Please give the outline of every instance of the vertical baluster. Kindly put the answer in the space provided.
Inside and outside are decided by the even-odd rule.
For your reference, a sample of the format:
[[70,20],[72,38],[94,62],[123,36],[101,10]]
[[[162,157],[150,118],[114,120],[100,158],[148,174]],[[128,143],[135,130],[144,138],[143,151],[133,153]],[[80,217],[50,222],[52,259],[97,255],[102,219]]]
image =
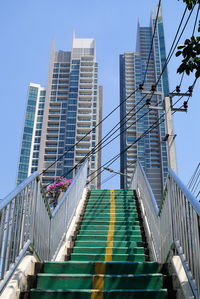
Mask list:
[[6,219],[7,207],[5,207],[5,209],[4,207],[2,211],[1,209],[1,226],[0,243],[0,257],[1,255],[0,264],[0,279],[2,279],[4,275],[3,266],[2,268],[4,256],[3,253],[3,247],[6,230],[5,232],[5,223]]
[[6,269],[5,264],[6,266],[6,258],[8,247],[8,237],[10,228],[9,219],[10,221],[11,207],[11,201],[7,206],[6,214],[5,229],[5,236],[4,234],[5,240],[3,237],[3,256],[2,265],[2,269],[3,275]]
[[10,226],[8,238],[8,245],[7,258],[7,262],[5,266],[6,272],[9,268],[9,267],[11,260],[11,251],[13,248],[14,242],[13,244],[14,239],[13,241],[14,233],[13,235],[14,224],[15,216],[14,218],[16,211],[16,198],[14,198],[11,203],[11,211],[12,209],[11,213],[9,226]]

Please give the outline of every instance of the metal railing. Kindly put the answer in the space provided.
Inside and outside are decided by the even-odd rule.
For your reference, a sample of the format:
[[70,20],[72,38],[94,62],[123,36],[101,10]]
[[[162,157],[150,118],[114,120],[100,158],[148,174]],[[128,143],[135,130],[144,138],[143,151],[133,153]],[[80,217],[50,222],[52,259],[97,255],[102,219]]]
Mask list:
[[41,260],[54,260],[59,250],[66,232],[72,220],[86,184],[87,176],[88,162],[85,161],[72,183],[60,200],[52,214],[50,210],[47,201],[43,196],[41,190],[41,185],[38,172],[34,173],[18,186],[16,187],[14,191],[1,201],[0,206],[0,293],[16,268],[18,264],[30,247]]
[[[159,210],[153,193],[145,173],[140,164],[138,163],[135,174],[134,179],[132,183],[131,189],[138,189],[140,200],[141,198],[141,204],[142,212],[144,216],[144,220],[146,223],[146,227],[149,233],[147,235],[148,243],[151,244],[152,248],[151,252],[154,260],[159,261],[161,253],[160,252],[160,231],[158,215]],[[152,226],[154,228],[152,233],[151,229],[152,228]]]
[[139,162],[138,161],[135,173],[130,187],[138,190],[142,213],[145,221],[147,236],[153,257],[155,260],[163,263],[166,262],[171,254],[178,254],[180,257],[193,293],[196,299],[200,294],[200,205],[196,198],[194,197],[180,180],[174,172],[170,168],[166,184],[163,199],[160,209],[159,210],[147,178]]

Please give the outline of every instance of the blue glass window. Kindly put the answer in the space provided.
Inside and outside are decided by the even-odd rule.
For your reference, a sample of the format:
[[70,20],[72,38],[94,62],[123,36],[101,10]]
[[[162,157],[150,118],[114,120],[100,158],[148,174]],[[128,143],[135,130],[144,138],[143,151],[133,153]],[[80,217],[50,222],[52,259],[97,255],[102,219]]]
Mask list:
[[76,118],[68,118],[67,123],[70,124],[75,124],[76,122]]
[[66,129],[67,127],[67,130],[71,130],[75,131],[75,127],[76,129],[75,125],[67,125]]
[[40,143],[40,138],[38,136],[36,139],[35,137],[34,143]]
[[80,60],[72,60],[72,64],[80,64]]
[[72,69],[79,69],[79,65],[72,65]]
[[78,88],[70,88],[69,91],[72,92],[78,92]]
[[73,138],[67,138],[66,140],[66,144],[74,144],[75,143],[75,139]]
[[39,158],[39,152],[33,152],[33,158]]

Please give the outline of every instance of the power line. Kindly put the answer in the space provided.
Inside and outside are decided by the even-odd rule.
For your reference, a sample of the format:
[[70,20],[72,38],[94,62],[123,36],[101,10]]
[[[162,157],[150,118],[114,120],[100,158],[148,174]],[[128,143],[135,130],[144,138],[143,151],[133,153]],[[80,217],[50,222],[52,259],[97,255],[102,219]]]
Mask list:
[[[112,132],[113,128],[107,134],[92,150],[88,152],[84,158],[79,161],[76,165],[67,172],[62,175],[62,176],[66,176],[70,173],[75,169],[76,169],[78,165],[82,164],[85,160],[86,159],[96,153],[109,144],[114,140],[122,133],[128,128],[135,124],[136,122],[136,121],[133,123],[128,127],[117,135],[110,141],[107,143],[102,147],[102,144],[106,142],[109,139],[125,124],[135,115],[147,104],[145,104],[139,108],[136,112],[123,123],[122,123],[120,127],[118,128],[109,136],[108,135]],[[139,102],[139,103],[132,108],[124,117],[123,119],[126,118],[127,115],[130,114],[131,111],[136,108],[146,96],[146,94]],[[121,121],[117,123],[114,128],[119,125]],[[148,112],[146,112],[140,119],[145,116]],[[108,138],[105,138],[106,137]]]
[[[122,151],[118,154],[105,163],[104,165],[100,167],[95,171],[88,175],[88,177],[90,176],[105,166],[109,167],[112,164],[125,152],[131,147],[148,134],[154,129],[156,128],[165,121],[165,117],[163,120],[160,119],[164,117],[164,114],[162,114],[147,130],[130,145],[127,147]],[[91,182],[105,170],[101,170],[97,175],[88,182],[88,185]],[[172,115],[176,112],[178,111],[173,111]],[[183,105],[179,108],[181,109],[183,106]],[[158,124],[156,123],[159,122]]]
[[[187,7],[186,7],[184,12],[180,23],[175,36],[173,41],[168,55],[166,59],[165,63],[163,67],[160,75],[155,85],[156,86],[157,86],[167,66],[172,57],[181,38],[190,18],[194,8],[191,10],[189,15],[184,26],[178,39],[176,43],[176,45],[175,42],[179,32],[182,25],[183,20],[185,16],[186,10],[187,12]],[[173,45],[175,44],[175,46]],[[174,50],[173,48],[174,46]]]
[[[79,166],[81,164],[85,161],[86,158],[90,157],[97,152],[100,150],[101,150],[101,145],[107,141],[110,138],[128,121],[142,109],[144,105],[141,107],[129,118],[118,128],[110,135],[110,133],[121,123],[121,119],[103,138],[95,146],[92,150],[91,150],[75,165],[68,171],[67,172],[62,174],[62,176],[66,176]],[[143,96],[139,102],[124,116],[122,120],[123,120],[139,105],[143,100],[146,96],[147,95]],[[118,134],[113,140],[119,136]],[[103,148],[108,144],[110,143],[107,143],[107,144],[103,146]],[[50,183],[46,185],[46,187],[50,184],[52,184]],[[99,150],[97,151],[97,148],[99,148]],[[55,180],[53,178],[52,182]],[[128,98],[127,96],[126,100]],[[107,137],[108,136],[110,137]]]
[[49,166],[38,175],[40,175],[44,174],[47,170],[51,168],[52,166],[62,158],[70,151],[76,146],[86,137],[95,129],[101,124],[113,113],[128,99],[135,93],[136,93],[139,88],[139,87],[137,88],[130,94],[117,106],[95,126],[88,132],[77,142],[73,145],[58,158]]
[[[136,88],[136,90],[135,90],[127,97],[116,107],[104,118],[95,126],[87,133],[77,142],[72,146],[63,154],[53,162],[53,163],[40,173],[40,175],[44,174],[47,170],[51,168],[54,164],[64,157],[67,153],[77,145],[96,128],[104,121],[113,113],[129,98],[140,88]],[[170,57],[169,58],[169,54],[168,57],[166,60],[165,64],[158,80],[157,81],[156,85],[157,85],[168,63],[172,56],[175,49],[174,49]],[[173,46],[183,21],[186,10],[185,9],[181,22],[173,43],[170,51],[172,50]],[[184,27],[177,43],[178,43],[188,22],[190,17],[193,10],[194,9],[192,9],[190,14]],[[161,0],[160,0],[158,6],[156,19],[157,19],[159,11]],[[156,26],[154,26],[154,34],[152,38],[152,43],[154,38]],[[149,57],[150,57],[152,48],[152,45],[149,53]],[[148,64],[147,67],[148,69]],[[146,73],[145,76],[146,78]],[[149,62],[148,63],[149,65]],[[147,69],[146,70],[147,72]]]
[[[197,23],[197,21],[199,13],[199,8],[197,8],[197,12],[195,20],[193,29],[192,34],[193,37],[194,35],[195,30]],[[178,84],[179,88],[180,88],[182,84],[184,78],[185,72],[185,70],[182,74],[179,85]]]
[[143,85],[146,79],[147,72],[149,65],[151,55],[153,44],[154,39],[157,25],[158,17],[161,4],[161,0],[159,0],[159,4],[158,5],[156,17],[154,26],[154,30],[153,35],[151,40],[151,44],[148,58],[146,67],[143,81],[142,85]]
[[197,12],[195,20],[193,29],[192,36],[194,36],[195,31],[197,23],[197,21],[199,13],[199,7],[197,7]]
[[[44,174],[44,173],[54,165],[55,165],[55,163],[62,159],[64,156],[76,146],[86,137],[96,128],[104,121],[113,113],[128,99],[140,88],[137,88],[127,97],[115,108],[104,118],[95,126],[87,133],[77,142],[73,145],[58,158],[50,165],[44,170],[38,175],[40,175]],[[154,33],[152,39],[152,43],[151,48],[149,54],[149,60],[150,58],[153,42],[154,36],[155,35],[156,25],[159,13],[160,6],[161,4],[161,0],[159,0],[158,8],[157,11],[156,20],[154,28]],[[147,66],[146,70],[147,72],[148,64]],[[146,78],[146,73],[145,76]],[[149,65],[149,62],[148,63]]]
[[[147,135],[149,133],[155,128],[159,126],[159,125],[165,121],[165,119],[163,120],[148,132],[146,132],[144,136],[141,136],[141,139]],[[130,163],[126,166],[131,166],[134,162]],[[157,121],[161,119],[164,115],[160,116],[160,117]],[[109,164],[107,165],[110,166],[112,162],[113,163],[115,162],[113,161]],[[173,111],[172,115],[176,112],[178,111]],[[183,106],[183,105],[179,108],[180,110]],[[198,196],[200,194],[200,190],[199,192]],[[101,172],[102,173],[104,170],[101,171]],[[110,161],[106,162],[107,163]],[[91,180],[92,181],[94,178]]]
[[[116,155],[108,161],[103,165],[93,172],[88,175],[89,176],[91,176],[96,172],[102,168],[107,165],[107,167],[108,167],[116,161],[121,155],[122,154],[125,152],[131,147],[135,144],[151,131],[163,122],[164,122],[165,119],[161,121],[161,122],[156,125],[156,124],[164,115],[164,114],[160,116],[161,117],[157,119],[147,130],[143,132],[141,136],[139,137],[132,143],[118,154]],[[92,178],[88,184],[98,176],[101,172],[99,173],[93,178]]]
[[101,186],[104,184],[117,175],[115,172],[114,174],[112,174],[104,180],[101,182]]
[[[142,115],[142,116],[137,119],[137,120],[127,127],[121,132],[112,139],[102,147],[101,146],[102,144],[114,135],[114,134],[117,131],[132,118],[132,116],[136,115],[141,109],[143,109],[146,104],[145,104],[141,106],[131,117],[127,119],[125,123],[124,123],[110,136],[103,141],[103,143],[100,141],[96,146],[94,146],[98,148],[94,149],[96,148],[93,149],[78,163],[71,169],[66,173],[63,174],[63,176],[65,176],[67,175],[76,168],[77,168],[78,165],[84,162],[86,158],[90,157],[97,152],[109,144],[117,138],[120,134],[125,132],[128,129],[133,126],[136,122],[140,120],[149,113],[150,110],[153,110],[151,109],[150,109]],[[141,101],[148,95],[145,95],[140,101],[138,104],[142,102]],[[128,115],[128,114],[127,113],[123,119]],[[161,101],[157,104],[159,105],[162,101]],[[99,147],[98,145],[100,143]],[[95,149],[95,151],[93,150]]]
[[[187,25],[192,13],[193,9],[191,11],[188,17],[180,35],[177,42],[176,43],[175,48],[174,45],[176,40],[179,32],[182,25],[183,19],[184,19],[187,8],[186,8],[184,12],[180,23],[174,39],[169,53],[167,57],[161,73],[156,83],[156,87],[157,86],[167,66],[167,65],[171,59],[172,56],[178,44]],[[108,161],[101,167],[94,172],[90,174],[90,176],[106,165],[109,166],[117,160],[115,159],[118,159],[122,153],[121,151],[120,154],[116,155],[115,157]],[[156,127],[152,127],[151,130],[155,128],[163,122],[165,121],[163,119]],[[127,151],[129,147],[136,143],[136,142],[140,140],[135,140],[137,141],[125,149]],[[182,97],[176,102],[177,103],[178,103]],[[149,57],[150,57],[151,51],[150,49]],[[157,27],[154,27],[154,34],[155,32],[155,28]],[[149,132],[143,133],[147,134],[150,132],[149,130]],[[95,179],[96,177],[94,177],[91,181]],[[142,138],[146,135],[142,136],[140,137]],[[146,76],[146,71],[145,73],[145,78]],[[152,94],[151,99],[153,95],[154,94]],[[110,162],[110,164],[106,164]],[[160,116],[163,117],[164,115]],[[175,113],[174,111],[173,115]],[[173,48],[174,46],[174,50]],[[158,11],[157,12],[158,14]],[[152,49],[152,46],[151,47]]]

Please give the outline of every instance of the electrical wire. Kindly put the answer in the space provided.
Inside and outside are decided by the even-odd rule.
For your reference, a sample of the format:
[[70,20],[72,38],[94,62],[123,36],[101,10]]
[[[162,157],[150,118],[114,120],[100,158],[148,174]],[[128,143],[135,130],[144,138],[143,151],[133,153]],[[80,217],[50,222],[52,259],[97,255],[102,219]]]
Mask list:
[[[145,132],[139,137],[133,143],[127,147],[122,151],[118,154],[105,163],[104,165],[100,167],[96,170],[88,175],[88,177],[92,175],[99,170],[105,166],[109,167],[111,165],[125,152],[136,143],[148,134],[154,129],[156,128],[165,121],[165,117],[163,120],[160,119],[164,117],[164,114],[162,114]],[[88,183],[89,184],[105,170],[101,170],[96,176],[91,179]],[[174,111],[173,110],[172,115],[176,113],[178,111]],[[184,106],[182,105],[179,109],[180,109]],[[158,124],[156,123],[159,122]]]
[[[196,27],[198,17],[199,13],[199,8],[197,8],[197,12],[194,24],[193,31],[192,32],[192,36],[194,36],[194,34]],[[182,74],[179,85],[180,88],[181,86],[184,78],[185,72],[185,70]]]
[[[193,8],[191,11],[188,17],[180,35],[176,43],[175,48],[174,45],[179,32],[182,25],[183,19],[184,19],[187,8],[186,8],[183,14],[182,18],[175,36],[174,40],[170,49],[170,51],[168,55],[165,63],[162,69],[162,71],[155,85],[157,86],[161,78],[161,77],[165,70],[167,66],[167,65],[171,59],[172,55],[173,55],[175,50],[186,27],[193,11]],[[122,153],[120,152],[121,153],[117,155],[112,159],[108,161],[104,165],[110,166],[112,164],[119,158]],[[176,103],[178,103],[182,97],[181,98],[180,97]],[[159,123],[156,127],[161,124],[164,120],[163,121]],[[96,177],[93,177],[91,181],[95,179]],[[102,168],[100,166],[100,168],[95,171],[95,172]],[[130,147],[128,147],[124,150],[128,151],[126,150]],[[93,173],[94,174],[94,172],[90,174],[90,177]],[[150,133],[148,132],[144,133],[146,134]],[[175,112],[175,110],[173,114],[172,112],[172,116]],[[145,135],[142,137],[141,137],[142,139]],[[110,162],[110,164],[106,164]],[[139,141],[138,139],[136,142]],[[160,116],[163,117],[163,116],[164,115]],[[151,131],[153,128],[152,126],[152,128]],[[174,50],[173,48],[174,46]]]
[[197,23],[197,21],[199,13],[199,7],[197,7],[197,12],[194,25],[192,35],[193,37],[194,35]]
[[[95,147],[91,150],[75,165],[68,171],[67,172],[62,174],[63,177],[67,176],[70,173],[75,169],[81,164],[89,157],[90,157],[103,148],[107,145],[110,143],[108,143],[102,147],[101,147],[103,143],[104,143],[116,133],[120,128],[143,108],[146,104],[145,104],[141,107],[133,114],[127,119],[126,118],[137,106],[141,104],[141,103],[147,95],[144,95],[136,105],[127,113],[126,114],[108,133],[101,139]],[[121,121],[125,119],[126,119],[126,121],[120,125],[120,127],[115,130],[111,135],[111,133],[121,122]],[[117,138],[120,134],[117,135],[117,136],[112,139],[113,140]],[[48,184],[44,186],[46,187],[52,183],[49,183]],[[100,149],[97,151],[98,147]],[[52,182],[55,180],[53,178]]]
[[183,80],[185,72],[183,72],[181,78],[179,85],[179,87],[181,87]]
[[114,174],[112,174],[104,180],[101,182],[101,186],[104,184],[117,175],[115,172]]
[[[153,110],[152,109],[148,109],[150,110],[148,111],[144,114],[136,121],[127,128],[124,130],[126,130],[134,124],[139,120],[143,118],[145,115],[149,113],[149,111]],[[153,96],[153,91],[151,94],[150,100],[151,100]],[[157,106],[159,106],[162,101],[162,99],[158,104],[157,102]],[[98,171],[101,167],[96,170],[94,172]],[[93,174],[92,172],[91,176]],[[115,139],[114,137],[113,139]]]
[[188,189],[190,189],[193,183],[194,179],[195,178],[198,171],[200,167],[200,163],[199,162],[194,172],[187,185]]
[[[187,12],[187,7],[186,7],[184,12],[180,23],[174,39],[171,46],[169,53],[167,57],[164,65],[158,79],[157,80],[155,86],[157,86],[166,68],[174,53],[181,38],[183,34],[188,23],[194,8],[191,10],[189,15],[184,26],[176,43],[176,45],[175,42],[179,32],[182,25],[183,20],[185,16],[186,10]],[[175,44],[175,46],[173,45]]]
[[[164,115],[164,114],[159,117],[147,130],[142,133],[140,137],[139,137],[132,143],[123,150],[108,161],[105,163],[100,167],[96,170],[88,175],[88,177],[91,176],[99,170],[105,166],[109,167],[111,165],[124,153],[131,147],[135,144],[151,131],[160,125],[165,119],[161,121],[161,122],[157,124],[157,123]],[[89,182],[88,184],[96,178],[100,173],[104,171],[105,170],[103,170],[94,177]]]
[[[87,133],[77,142],[73,145],[59,157],[50,165],[44,170],[38,175],[42,175],[56,163],[60,160],[70,151],[76,146],[86,137],[96,128],[102,123],[124,103],[128,99],[140,88],[137,88],[127,97],[116,107],[105,117],[95,126]],[[161,4],[161,0],[160,0],[158,5],[157,16],[158,16],[160,5]],[[151,51],[151,50],[150,50],[149,55],[150,57]],[[154,28],[154,33],[155,31],[156,25]],[[152,49],[152,46],[151,47]]]
[[[85,159],[89,158],[93,155],[95,154],[113,141],[119,136],[136,123],[136,122],[140,120],[150,112],[148,111],[142,115],[142,116],[126,128],[112,139],[102,147],[102,144],[106,142],[109,139],[125,124],[142,109],[147,105],[145,104],[144,104],[133,114],[132,114],[130,118],[126,119],[126,121],[120,125],[120,127],[115,130],[109,137],[109,135],[113,130],[113,129],[117,127],[121,121],[116,124],[92,150],[88,152],[84,158],[79,161],[76,165],[67,172],[62,175],[64,177],[66,176],[79,166],[81,164],[85,161]],[[123,118],[122,120],[123,120],[138,106],[147,95],[145,95]],[[150,99],[153,97],[153,92],[152,95]],[[45,185],[48,186],[49,184]],[[159,102],[158,106],[160,104]]]
[[149,53],[146,67],[143,81],[142,86],[145,82],[147,73],[149,65],[151,55],[152,51],[153,43],[155,35],[157,25],[158,17],[160,9],[161,4],[161,0],[159,0],[157,11],[155,22],[154,27],[154,31],[152,36],[150,49]]
[[134,94],[136,93],[139,88],[138,86],[131,94],[130,94],[117,106],[108,114],[95,126],[88,132],[77,142],[73,145],[58,158],[49,166],[38,175],[40,176],[46,172],[49,169],[57,162],[62,158],[70,151],[76,146],[86,137],[95,129],[101,124],[112,114],[125,102]]
[[[64,177],[68,175],[70,173],[75,169],[76,169],[78,165],[82,164],[85,160],[85,159],[89,158],[93,155],[95,154],[113,141],[122,133],[128,128],[132,126],[136,123],[136,121],[133,123],[128,127],[117,135],[102,147],[102,144],[106,142],[109,139],[125,124],[145,106],[147,104],[144,104],[129,118],[123,123],[121,124],[119,128],[118,128],[109,136],[105,139],[105,138],[112,130],[100,141],[99,142],[92,150],[88,152],[84,158],[79,161],[76,165],[67,172],[62,175]],[[148,112],[146,112],[141,118],[145,116]],[[143,100],[145,96],[141,99]],[[123,119],[127,116],[125,114],[125,116]],[[115,126],[116,127],[120,122]],[[132,111],[134,109],[133,107]],[[130,111],[129,112],[130,114]]]
[[[100,150],[101,150],[106,146],[116,139],[119,136],[123,133],[128,129],[133,126],[136,122],[140,120],[149,113],[149,110],[145,113],[139,118],[137,120],[127,127],[121,132],[113,138],[102,147],[102,144],[109,139],[125,124],[135,115],[142,109],[147,105],[145,104],[143,104],[131,117],[127,119],[125,123],[123,123],[112,135],[108,137],[101,143],[101,141],[94,147],[98,147],[93,149],[88,153],[88,154],[71,169],[66,173],[65,173],[61,176],[66,176],[72,171],[77,168],[78,165],[83,163],[87,157],[88,158],[89,158]],[[142,102],[141,101],[148,95],[145,95],[140,101],[138,104]],[[161,101],[157,104],[159,105],[162,101]],[[125,118],[127,114],[126,114],[124,118],[123,119]]]
[[[67,153],[77,145],[87,136],[104,121],[113,113],[129,98],[140,88],[136,88],[136,90],[135,90],[127,97],[116,107],[105,117],[95,126],[87,133],[77,142],[72,146],[63,154],[58,158],[49,166],[38,175],[40,175],[44,174],[47,170],[51,168],[54,164],[64,157]],[[171,56],[169,56],[170,54],[170,52],[167,58],[164,66],[161,73],[159,78],[156,83],[156,85],[157,85],[165,69],[175,50],[175,48],[172,52]],[[183,16],[174,40],[170,50],[171,51],[173,47],[173,45],[175,41],[183,21],[185,15],[186,9],[183,15]],[[180,36],[175,47],[176,47],[184,31],[187,24],[192,13],[193,9],[192,9],[184,27]],[[159,8],[157,11],[157,16],[159,12]],[[155,32],[156,25],[154,28],[154,34]],[[151,55],[151,51],[150,49],[149,56]],[[162,1],[159,1],[159,5],[160,7],[160,2]]]

